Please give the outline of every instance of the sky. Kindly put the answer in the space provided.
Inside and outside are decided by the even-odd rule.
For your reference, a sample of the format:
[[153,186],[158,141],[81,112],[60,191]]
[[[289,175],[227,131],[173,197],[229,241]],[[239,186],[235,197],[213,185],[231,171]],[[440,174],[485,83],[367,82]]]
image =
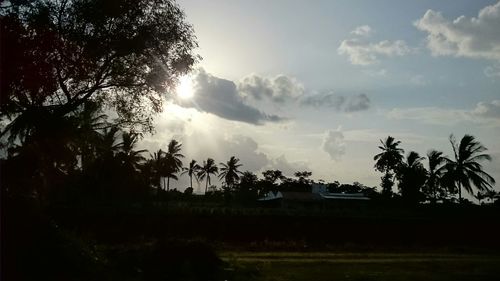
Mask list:
[[[200,162],[211,156],[217,163],[225,162],[233,155],[241,159],[242,169],[260,174],[265,169],[280,169],[289,177],[296,171],[311,170],[313,180],[337,181],[345,183],[359,182],[369,186],[379,186],[381,174],[373,169],[373,156],[378,153],[379,140],[391,135],[400,141],[405,152],[416,151],[423,156],[431,149],[437,149],[452,157],[449,135],[453,133],[459,140],[464,134],[472,134],[486,147],[493,158],[492,163],[484,163],[486,171],[500,182],[500,2],[481,0],[404,1],[394,0],[317,1],[263,0],[250,1],[224,0],[205,1],[179,0],[179,4],[186,14],[186,20],[193,25],[199,44],[197,51],[203,59],[189,77],[183,80],[180,90],[172,92],[164,112],[155,119],[156,133],[143,139],[140,145],[152,151],[165,148],[172,138],[182,142],[185,166],[192,158]],[[171,185],[181,190],[189,185],[186,176]],[[203,184],[194,191],[203,191]]]

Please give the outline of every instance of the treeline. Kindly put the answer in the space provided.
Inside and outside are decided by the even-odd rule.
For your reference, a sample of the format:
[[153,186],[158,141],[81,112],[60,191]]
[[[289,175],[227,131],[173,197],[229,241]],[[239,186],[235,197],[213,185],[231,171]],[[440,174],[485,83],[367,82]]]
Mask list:
[[[383,151],[374,157],[375,169],[385,174],[381,178],[382,197],[389,198],[399,196],[409,202],[415,203],[427,200],[431,202],[442,201],[455,201],[458,193],[458,202],[468,201],[462,197],[462,188],[480,201],[484,199],[494,200],[499,198],[500,193],[496,193],[493,188],[495,181],[493,177],[484,171],[481,161],[491,161],[491,156],[484,151],[488,150],[472,135],[465,135],[458,143],[452,134],[449,138],[453,153],[453,157],[446,156],[443,152],[432,149],[427,153],[427,157],[422,157],[416,151],[411,151],[404,156],[404,150],[398,146],[402,143],[389,136],[384,140],[380,140],[381,144],[378,148]],[[392,190],[396,182],[399,194],[395,195]],[[475,188],[478,193],[473,193]]]
[[[310,192],[313,182],[310,171],[297,171],[292,178],[287,177],[279,170],[265,170],[260,178],[250,171],[243,172],[240,160],[234,156],[224,163],[217,164],[212,157],[199,162],[192,160],[185,166],[183,162],[182,144],[172,139],[165,150],[160,149],[152,153],[135,148],[141,135],[133,131],[125,130],[123,124],[110,122],[97,104],[88,101],[76,113],[55,119],[49,114],[44,118],[36,120],[25,119],[23,124],[18,121],[11,129],[10,141],[5,144],[7,155],[1,160],[2,178],[2,187],[7,193],[36,198],[42,201],[60,202],[91,201],[99,202],[157,200],[182,197],[177,189],[171,189],[171,181],[183,176],[189,177],[190,186],[184,189],[185,196],[193,194],[193,181],[203,184],[207,198],[221,198],[250,203],[270,192],[287,191]],[[390,136],[381,141],[381,153],[375,155],[375,169],[383,173],[380,193],[373,187],[368,187],[357,182],[349,184],[319,182],[331,192],[362,193],[374,199],[402,199],[410,203],[446,201],[456,201],[456,194],[462,202],[461,188],[472,194],[477,188],[476,198],[493,200],[499,196],[492,188],[495,180],[483,170],[480,162],[492,159],[486,152],[486,148],[472,136],[466,134],[458,144],[452,135],[450,139],[454,158],[449,158],[439,151],[430,150],[426,157],[421,157],[417,152],[411,151],[404,157],[404,150],[399,147],[401,143]],[[218,178],[222,184],[220,188],[213,184],[213,178]],[[392,193],[396,183],[398,192]]]

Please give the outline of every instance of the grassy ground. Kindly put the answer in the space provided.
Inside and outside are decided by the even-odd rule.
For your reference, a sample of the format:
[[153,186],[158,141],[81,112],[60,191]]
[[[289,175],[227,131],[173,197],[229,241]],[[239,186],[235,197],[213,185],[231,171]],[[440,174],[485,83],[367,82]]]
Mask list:
[[267,253],[223,253],[222,257],[229,265],[228,271],[235,271],[233,280],[259,280],[274,281],[285,280],[289,281],[300,280],[314,280],[318,281],[335,280],[405,280],[409,281],[416,280],[500,280],[500,255],[471,255],[449,254],[385,254],[381,253],[369,254],[350,254],[344,253],[340,254],[322,253],[283,253],[269,252]]

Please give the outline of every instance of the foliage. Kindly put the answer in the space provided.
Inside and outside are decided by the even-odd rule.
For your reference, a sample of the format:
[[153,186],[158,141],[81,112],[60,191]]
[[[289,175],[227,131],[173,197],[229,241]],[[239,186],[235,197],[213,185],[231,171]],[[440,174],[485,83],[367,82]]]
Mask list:
[[450,187],[458,189],[460,202],[462,199],[461,191],[462,187],[470,194],[474,194],[472,188],[474,186],[480,191],[485,191],[490,189],[495,182],[494,178],[484,171],[482,166],[479,162],[484,160],[491,161],[491,156],[485,153],[484,153],[487,149],[472,136],[467,134],[461,139],[460,143],[457,143],[453,135],[450,136],[450,141],[454,154],[454,159],[447,158],[446,169],[444,179]]
[[28,1],[8,1],[0,10],[2,55],[1,65],[9,65],[9,71],[2,72],[0,83],[0,118],[12,121],[1,131],[15,137],[22,128],[28,130],[42,126],[41,120],[51,118],[51,124],[78,110],[86,102],[93,101],[102,106],[108,106],[114,109],[124,124],[152,131],[151,115],[161,111],[163,95],[172,89],[180,77],[189,71],[199,57],[192,52],[197,45],[192,27],[186,23],[182,10],[171,0],[140,0],[136,1],[120,0],[60,0],[54,1],[32,0]]
[[181,175],[186,174],[190,177],[190,188],[193,189],[193,176],[195,177],[196,181],[199,181],[198,174],[197,174],[201,168],[197,163],[196,160],[193,159],[190,163],[188,167],[184,167],[182,172]]
[[398,147],[401,142],[396,140],[393,137],[389,136],[384,141],[380,140],[382,145],[378,148],[382,150],[382,152],[374,156],[375,164],[375,169],[385,174],[382,178],[382,192],[385,196],[390,197],[392,193],[392,187],[394,184],[392,177],[400,163],[402,162],[404,150]]
[[205,193],[207,193],[208,187],[210,184],[210,179],[211,181],[210,175],[212,174],[213,175],[217,174],[218,170],[218,168],[215,163],[215,162],[212,158],[209,158],[205,161],[203,161],[203,166],[202,164],[201,168],[198,173],[198,176],[200,180],[204,180],[206,177],[206,182]]
[[445,171],[445,166],[446,158],[441,151],[431,150],[427,153],[428,165],[427,178],[423,190],[428,198],[435,202],[439,198],[445,198],[447,194],[447,190],[443,183],[443,175]]
[[164,154],[162,161],[163,162],[161,172],[161,176],[167,178],[167,183],[166,188],[168,192],[169,189],[170,179],[178,180],[177,173],[181,171],[182,167],[182,162],[181,158],[185,156],[180,153],[182,144],[175,140],[171,140],[168,145],[167,150]]
[[223,182],[227,185],[225,186],[230,189],[233,188],[234,184],[238,183],[240,176],[242,172],[238,170],[242,165],[243,164],[238,164],[239,160],[239,159],[234,156],[233,156],[227,161],[226,165],[225,163],[220,163],[221,166],[219,174],[219,179],[225,181]]
[[427,173],[422,163],[425,157],[421,157],[417,152],[412,151],[407,154],[406,160],[401,163],[397,169],[397,176],[399,183],[398,187],[404,200],[414,203],[421,201],[423,201],[424,197],[421,190],[426,180],[426,175]]

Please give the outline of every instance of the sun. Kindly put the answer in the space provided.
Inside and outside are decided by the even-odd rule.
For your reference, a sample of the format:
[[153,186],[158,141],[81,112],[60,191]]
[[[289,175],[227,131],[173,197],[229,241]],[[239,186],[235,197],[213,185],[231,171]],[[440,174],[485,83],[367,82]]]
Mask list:
[[187,76],[183,76],[179,79],[179,83],[176,88],[176,92],[178,97],[182,99],[189,99],[193,97],[194,95],[193,85],[191,77]]

